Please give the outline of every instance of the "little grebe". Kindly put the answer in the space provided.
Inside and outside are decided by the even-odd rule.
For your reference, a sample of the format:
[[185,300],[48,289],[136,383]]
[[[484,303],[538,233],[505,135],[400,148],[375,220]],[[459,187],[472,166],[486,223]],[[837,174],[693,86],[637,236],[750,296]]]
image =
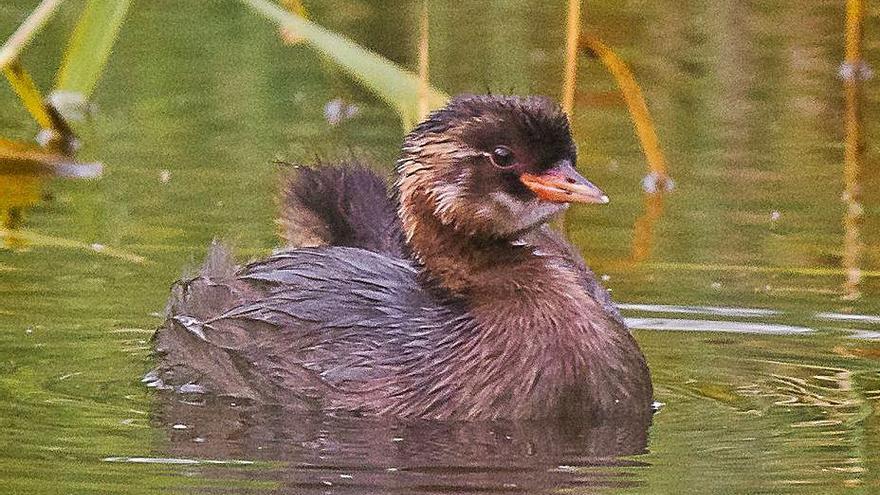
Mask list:
[[653,391],[645,359],[609,297],[573,248],[545,224],[571,202],[606,203],[607,197],[575,171],[576,153],[565,114],[551,101],[541,97],[461,96],[432,114],[405,138],[392,200],[388,198],[382,179],[363,168],[327,167],[301,170],[285,187],[281,227],[293,247],[242,267],[233,266],[226,251],[215,245],[199,277],[175,283],[166,321],[155,336],[160,365],[149,377],[167,389],[198,390],[303,408],[438,419],[469,419],[649,416]]

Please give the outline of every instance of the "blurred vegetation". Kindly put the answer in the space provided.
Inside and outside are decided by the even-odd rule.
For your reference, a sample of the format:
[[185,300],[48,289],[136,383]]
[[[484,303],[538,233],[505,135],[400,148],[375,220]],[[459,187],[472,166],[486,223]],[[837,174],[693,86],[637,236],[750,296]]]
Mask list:
[[[23,209],[39,200],[39,178],[54,175],[89,178],[101,173],[100,164],[77,162],[73,156],[80,144],[74,133],[77,117],[87,117],[92,110],[91,95],[104,71],[131,2],[118,0],[87,0],[83,4],[61,57],[54,88],[46,98],[22,63],[19,55],[36,38],[60,2],[45,0],[27,17],[0,50],[4,72],[23,105],[41,129],[39,146],[13,139],[0,139],[0,164],[7,193],[2,204],[6,240],[15,244],[13,230],[22,227]],[[429,4],[423,1],[410,11],[411,30],[418,26],[418,42],[409,42],[409,57],[418,52],[418,74],[408,70],[349,39],[304,17],[309,14],[301,0],[286,0],[278,5],[266,0],[240,0],[257,13],[279,25],[287,42],[310,44],[326,59],[395,109],[406,129],[429,109],[440,105],[448,96],[427,83]],[[577,58],[584,53],[599,58],[614,78],[637,131],[640,142],[652,172],[643,182],[646,191],[663,191],[671,186],[666,161],[641,89],[621,57],[599,38],[602,29],[591,28],[581,33],[581,2],[569,1],[566,7],[566,38],[555,41],[565,48],[565,67],[562,87],[563,103],[577,120],[577,108],[617,104],[614,96],[578,91]],[[845,292],[854,298],[860,295],[857,287],[864,276],[873,277],[875,272],[863,267],[865,261],[875,258],[874,250],[865,248],[861,235],[864,213],[860,180],[864,147],[860,102],[862,77],[871,71],[861,61],[862,20],[865,14],[862,1],[848,0],[844,14],[846,20],[845,63],[840,70],[845,80],[845,186],[846,212],[841,223],[846,235],[842,253],[830,255],[846,276]],[[754,158],[740,150],[761,144],[762,135],[744,136],[736,128],[724,136],[707,137],[704,130],[695,126],[685,136],[673,134],[693,120],[684,114],[671,122],[668,113],[660,123],[676,140],[729,142],[727,159],[743,161],[748,171]],[[632,253],[619,259],[638,262],[650,261],[656,226],[664,215],[664,200],[645,196],[642,213],[633,223]],[[719,84],[719,100],[737,97],[744,71],[731,71]],[[719,263],[703,261],[698,263],[675,263],[676,269],[737,271],[743,263]],[[750,63],[738,47],[736,37],[730,37],[723,43],[724,55]],[[725,114],[737,128],[743,128],[743,114],[757,111],[727,105],[736,110]],[[449,57],[436,61],[441,84],[450,85]],[[662,86],[654,85],[650,91],[662,107],[669,105],[669,96],[663,94]],[[432,43],[455,48],[457,40],[445,40],[441,28]],[[672,32],[683,32],[678,17],[663,27]],[[731,11],[716,13],[723,18],[739,18],[739,8],[730,7]],[[610,8],[599,3],[594,7],[601,17]],[[796,132],[796,125],[783,125],[780,132]],[[595,71],[582,65],[581,71],[593,76]],[[836,267],[824,267],[817,272],[832,273]],[[52,239],[48,236],[31,235],[30,239]],[[444,24],[443,11],[434,23]],[[794,270],[817,271],[810,266]],[[510,41],[499,37],[499,46]]]
[[[45,151],[23,143],[0,139],[0,170],[37,177],[54,175],[92,178],[101,174],[100,164],[79,164],[73,158],[79,144],[69,122],[83,120],[91,114],[91,96],[106,66],[114,44],[130,6],[130,0],[87,0],[65,49],[56,78],[55,89],[45,99],[19,60],[20,53],[50,17],[59,2],[55,0],[45,0],[31,14],[0,50],[0,65],[24,106],[42,129],[37,137]],[[267,0],[239,0],[256,12],[279,25],[279,33],[287,44],[307,43],[397,111],[405,130],[411,128],[431,110],[442,106],[449,96],[430,85],[428,78],[429,56],[429,14],[427,1],[423,0],[419,18],[418,75],[408,71],[391,61],[307,19],[307,10],[300,0],[286,0],[279,5]],[[652,172],[645,183],[645,191],[651,194],[671,189],[672,184],[653,124],[639,86],[624,62],[592,34],[583,39],[584,47],[603,61],[615,78],[628,106]],[[566,72],[562,90],[562,104],[569,114],[574,113],[577,61],[580,50],[580,2],[572,0],[567,3]],[[21,187],[22,194],[11,195],[4,204],[5,238],[12,239],[26,208],[37,202],[32,187]],[[653,220],[659,215],[651,215],[636,224],[642,244],[650,242]],[[30,239],[48,241],[50,237],[29,234]],[[19,179],[7,174],[0,181],[13,182]],[[76,241],[66,241],[54,245],[69,245]],[[349,110],[341,106],[342,116]]]

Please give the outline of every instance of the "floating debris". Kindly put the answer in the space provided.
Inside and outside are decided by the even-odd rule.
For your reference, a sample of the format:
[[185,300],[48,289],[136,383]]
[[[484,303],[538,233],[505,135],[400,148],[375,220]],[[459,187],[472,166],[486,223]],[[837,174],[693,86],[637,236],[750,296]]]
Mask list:
[[675,187],[675,183],[672,178],[662,175],[658,172],[652,171],[644,177],[641,184],[643,189],[646,193],[653,194],[660,192],[669,192],[673,191]]
[[347,103],[341,98],[337,98],[328,102],[324,107],[324,117],[331,125],[335,126],[346,120],[351,119],[359,113],[359,107],[352,103]]
[[864,61],[859,60],[855,62],[842,62],[838,69],[838,77],[844,81],[866,81],[872,79],[874,74],[872,68]]

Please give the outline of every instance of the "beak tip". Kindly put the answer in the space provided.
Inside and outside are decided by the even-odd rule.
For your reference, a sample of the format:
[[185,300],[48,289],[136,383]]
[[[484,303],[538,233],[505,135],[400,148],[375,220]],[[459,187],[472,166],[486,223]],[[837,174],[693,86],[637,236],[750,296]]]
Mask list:
[[602,204],[607,204],[611,201],[610,200],[608,196],[603,194],[599,199],[599,203]]

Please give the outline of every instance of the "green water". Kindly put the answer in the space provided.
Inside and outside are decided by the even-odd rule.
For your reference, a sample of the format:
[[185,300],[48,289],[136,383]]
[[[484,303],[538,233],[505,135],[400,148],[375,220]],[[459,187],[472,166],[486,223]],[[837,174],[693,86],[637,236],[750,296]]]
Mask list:
[[[649,431],[646,445],[616,450],[601,432],[583,438],[527,425],[451,426],[326,418],[292,418],[225,405],[168,405],[139,382],[151,365],[149,338],[163,308],[169,284],[200,260],[213,237],[230,240],[243,258],[264,255],[277,245],[273,221],[278,158],[295,162],[355,156],[390,169],[403,133],[394,113],[304,46],[283,46],[274,28],[232,0],[202,2],[136,1],[95,96],[98,113],[81,128],[82,158],[103,161],[106,175],[98,181],[58,181],[48,184],[49,199],[28,210],[25,227],[31,232],[80,242],[83,248],[24,243],[0,251],[0,489],[3,493],[458,493],[472,491],[602,493],[874,493],[880,489],[880,185],[876,147],[878,102],[877,81],[865,82],[862,93],[861,219],[855,244],[844,234],[844,88],[836,73],[843,56],[843,1],[759,2],[689,0],[672,5],[643,1],[585,2],[585,22],[629,63],[645,93],[677,188],[649,211],[640,183],[647,169],[630,121],[609,75],[595,58],[579,59],[579,102],[573,117],[581,170],[613,199],[608,207],[575,208],[567,219],[568,232],[623,307],[650,362],[658,401],[665,403]],[[451,93],[492,91],[560,95],[562,78],[564,2],[536,6],[515,1],[431,3],[431,82]],[[349,1],[307,2],[314,18],[411,69],[415,66],[418,4]],[[43,87],[49,87],[62,46],[82,2],[67,2],[22,60]],[[0,83],[0,137],[30,140],[36,129],[7,86]],[[0,5],[0,39],[6,38],[37,2],[9,0]],[[873,6],[865,20],[865,57],[870,63],[880,56],[880,13]],[[324,105],[337,97],[358,106],[359,114],[335,127],[325,121]],[[110,256],[94,244],[146,257],[144,264]],[[858,269],[862,276],[846,291],[843,282]]]

